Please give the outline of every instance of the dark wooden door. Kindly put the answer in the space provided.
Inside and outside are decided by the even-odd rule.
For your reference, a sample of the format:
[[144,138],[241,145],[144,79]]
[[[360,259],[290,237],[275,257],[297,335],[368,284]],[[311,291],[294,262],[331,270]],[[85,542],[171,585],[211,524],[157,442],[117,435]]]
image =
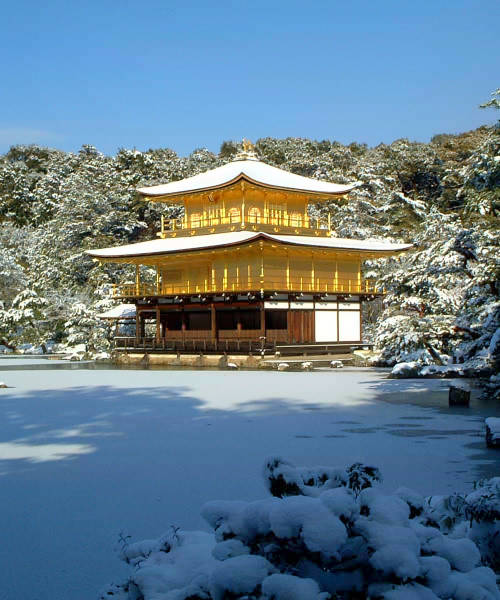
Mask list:
[[314,311],[310,310],[291,310],[289,313],[289,317],[288,321],[289,325],[289,343],[309,343],[313,342],[315,338],[314,333]]

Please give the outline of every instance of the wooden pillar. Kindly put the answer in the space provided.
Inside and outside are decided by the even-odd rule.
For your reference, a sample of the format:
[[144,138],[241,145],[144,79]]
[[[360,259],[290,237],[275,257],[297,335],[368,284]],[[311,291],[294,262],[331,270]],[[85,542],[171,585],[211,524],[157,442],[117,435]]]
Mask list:
[[138,308],[136,306],[136,314],[135,318],[136,324],[136,340],[138,341],[140,337],[140,316]]
[[242,329],[241,316],[241,309],[239,308],[237,308],[237,322],[236,324],[237,334],[238,338]]
[[216,311],[214,303],[212,303],[210,308],[211,316],[211,337],[214,342],[217,338],[217,330],[216,315]]
[[137,312],[136,315],[136,337],[137,339],[145,337],[145,319],[143,315],[139,312]]
[[186,314],[184,310],[185,309],[182,309],[181,316],[181,328],[183,332],[186,331],[187,326],[186,321]]
[[290,289],[290,262],[289,251],[287,247],[286,253],[287,257],[286,268],[286,286],[288,292]]
[[311,257],[311,280],[312,284],[311,291],[314,291],[315,289],[315,269],[314,252],[312,252]]
[[245,225],[245,186],[243,181],[241,181],[242,200],[241,217],[241,225]]
[[161,336],[161,315],[159,306],[157,306],[156,311],[156,341],[160,342]]
[[265,337],[266,333],[265,318],[265,313],[264,302],[263,300],[260,304],[260,335]]
[[260,243],[261,258],[260,265],[260,282],[261,294],[263,294],[264,290],[264,249],[263,244],[261,241]]
[[359,302],[360,306],[360,338],[359,336],[360,341],[363,341],[363,321],[362,304],[363,300],[361,297]]
[[138,264],[136,264],[136,295],[139,296],[140,294],[140,265]]

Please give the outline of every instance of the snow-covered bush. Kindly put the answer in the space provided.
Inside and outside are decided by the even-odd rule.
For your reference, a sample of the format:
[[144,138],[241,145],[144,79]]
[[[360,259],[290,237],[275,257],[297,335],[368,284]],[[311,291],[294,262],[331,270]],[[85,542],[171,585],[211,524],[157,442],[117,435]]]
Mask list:
[[219,501],[206,503],[201,512],[214,533],[182,531],[173,527],[161,538],[134,543],[122,540],[121,558],[132,567],[128,582],[107,588],[100,597],[124,600],[350,600],[365,598],[394,600],[423,599],[491,600],[500,598],[495,575],[500,549],[496,539],[500,507],[499,484],[496,479],[481,483],[470,495],[426,500],[411,489],[401,488],[391,495],[384,494],[372,485],[381,478],[377,469],[357,464],[347,469],[319,468],[298,468],[280,459],[269,459],[264,470],[266,483],[274,496],[258,501]]
[[437,523],[440,528],[452,537],[461,537],[465,535],[475,542],[481,554],[482,563],[489,566],[497,572],[500,571],[500,477],[487,480],[481,480],[475,483],[473,492],[466,494],[455,494],[444,497],[432,497],[427,500],[425,508],[424,517],[428,522]]
[[80,345],[85,345],[90,352],[103,351],[110,348],[110,326],[108,322],[99,318],[96,313],[84,304],[80,302],[71,306],[68,319],[65,323],[66,342],[69,347]]
[[25,289],[15,296],[9,309],[4,309],[0,308],[0,343],[9,348],[15,349],[24,344],[35,344],[43,347],[47,341],[49,328],[46,319],[46,313],[48,302],[45,298],[41,296],[33,289]]

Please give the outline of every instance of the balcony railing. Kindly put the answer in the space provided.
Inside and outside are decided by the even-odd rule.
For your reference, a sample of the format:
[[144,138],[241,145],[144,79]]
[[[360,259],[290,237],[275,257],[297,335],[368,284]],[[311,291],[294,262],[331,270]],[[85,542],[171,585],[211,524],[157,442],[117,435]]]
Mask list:
[[205,351],[228,351],[233,350],[259,353],[264,349],[276,349],[276,344],[285,343],[288,338],[287,329],[279,330],[266,329],[265,334],[265,339],[262,339],[262,330],[232,331],[219,332],[217,338],[211,337],[211,332],[203,330],[193,331],[167,331],[165,337],[157,338],[152,336],[144,337],[128,337],[118,336],[114,337],[115,349],[120,350],[132,351],[138,349],[157,351],[192,351],[196,352]]
[[239,224],[256,225],[260,224],[265,225],[281,227],[298,228],[308,228],[331,230],[330,215],[326,222],[300,213],[294,213],[290,214],[277,211],[270,211],[268,215],[253,214],[250,212],[242,217],[240,213],[223,216],[197,215],[190,215],[184,218],[168,219],[162,217],[161,222],[161,233],[168,231],[214,227],[226,225],[234,225]]
[[328,279],[318,278],[313,281],[309,278],[298,277],[287,280],[271,281],[266,279],[234,278],[221,279],[215,282],[207,280],[200,282],[193,282],[187,281],[181,284],[160,283],[159,285],[146,283],[113,285],[113,296],[122,298],[168,296],[176,295],[214,293],[235,293],[262,290],[281,292],[297,292],[343,294],[384,294],[384,289],[373,281],[353,279]]

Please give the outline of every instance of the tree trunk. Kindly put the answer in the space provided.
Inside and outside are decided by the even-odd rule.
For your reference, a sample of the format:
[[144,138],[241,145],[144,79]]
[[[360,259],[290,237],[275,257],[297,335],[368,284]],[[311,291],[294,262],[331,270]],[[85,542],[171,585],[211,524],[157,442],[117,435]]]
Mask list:
[[17,347],[12,345],[4,339],[0,338],[0,344],[15,352],[17,348],[15,348]]
[[466,333],[473,339],[477,339],[483,335],[479,333],[466,327],[454,326],[453,328],[455,332],[461,332]]
[[438,353],[428,341],[424,340],[423,342],[425,346],[431,355],[438,365],[442,366],[443,362],[441,358]]

